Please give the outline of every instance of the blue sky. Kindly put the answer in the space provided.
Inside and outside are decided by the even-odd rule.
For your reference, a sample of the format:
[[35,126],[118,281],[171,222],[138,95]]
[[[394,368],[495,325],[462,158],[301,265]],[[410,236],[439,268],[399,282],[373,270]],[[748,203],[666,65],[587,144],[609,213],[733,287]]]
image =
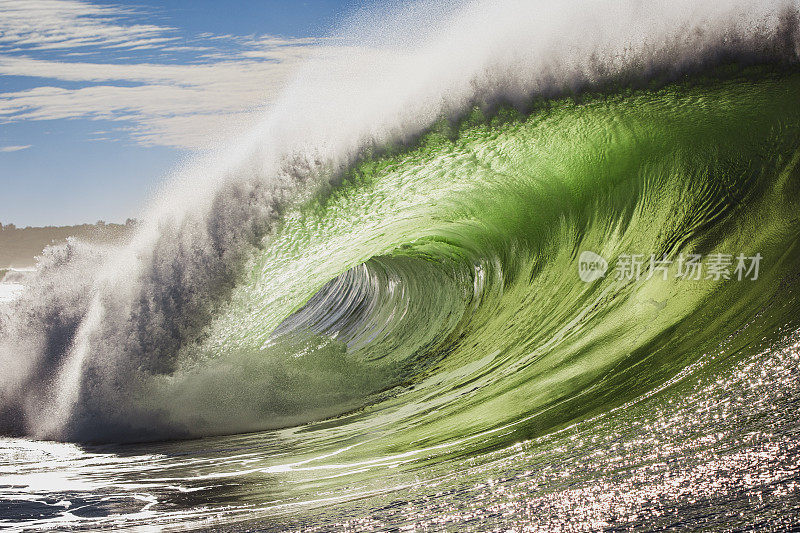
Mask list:
[[277,1],[188,0],[120,2],[72,0],[0,0],[0,222],[21,226],[60,225],[106,220],[118,222],[136,214],[158,183],[184,158],[205,148],[217,133],[244,122],[274,97],[298,65],[310,56],[335,49],[336,43],[325,37],[348,15],[365,3],[345,0]]

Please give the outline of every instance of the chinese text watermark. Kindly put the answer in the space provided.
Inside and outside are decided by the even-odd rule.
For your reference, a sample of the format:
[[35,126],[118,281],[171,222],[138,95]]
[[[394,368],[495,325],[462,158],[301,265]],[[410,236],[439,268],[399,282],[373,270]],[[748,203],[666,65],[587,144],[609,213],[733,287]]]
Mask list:
[[[712,281],[729,280],[758,280],[762,257],[760,253],[750,256],[741,253],[737,254],[713,253],[705,256],[698,254],[681,254],[676,258],[669,258],[665,255],[659,258],[654,254],[625,254],[619,255],[610,276],[617,280],[637,281],[643,279],[648,280],[654,277],[659,277],[665,281],[672,277],[676,279],[689,280],[708,280]],[[585,251],[580,254],[578,267],[580,279],[588,283],[605,276],[609,269],[609,263],[602,256],[590,251]]]

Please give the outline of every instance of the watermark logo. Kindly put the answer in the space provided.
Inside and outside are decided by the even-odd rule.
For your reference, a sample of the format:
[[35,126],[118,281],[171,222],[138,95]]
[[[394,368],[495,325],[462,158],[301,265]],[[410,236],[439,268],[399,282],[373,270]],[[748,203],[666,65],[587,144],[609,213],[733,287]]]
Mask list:
[[[673,278],[677,279],[698,281],[703,280],[717,281],[724,280],[757,280],[759,276],[760,266],[763,257],[759,252],[754,255],[714,253],[704,256],[697,254],[680,255],[676,258],[669,258],[665,255],[659,258],[652,254],[625,254],[619,255],[612,274],[614,279],[619,280],[638,281],[642,279],[648,280],[658,275],[665,281],[670,277],[670,268],[674,266]],[[580,279],[588,283],[604,277],[610,265],[602,256],[590,251],[585,251],[580,254],[578,267]]]
[[590,251],[583,251],[580,255],[578,265],[579,276],[582,281],[589,283],[601,278],[604,277],[608,269],[608,262],[602,256]]

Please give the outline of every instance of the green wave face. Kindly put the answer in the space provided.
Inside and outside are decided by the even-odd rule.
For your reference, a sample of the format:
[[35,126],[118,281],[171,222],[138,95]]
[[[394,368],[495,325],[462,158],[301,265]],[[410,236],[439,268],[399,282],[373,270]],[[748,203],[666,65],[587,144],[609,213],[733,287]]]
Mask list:
[[[712,374],[797,326],[796,279],[798,268],[798,163],[800,144],[800,75],[759,73],[732,79],[671,85],[665,88],[542,103],[525,115],[506,109],[489,115],[477,110],[456,123],[443,121],[412,148],[398,148],[363,160],[345,175],[342,185],[288,213],[281,228],[248,266],[246,278],[206,333],[203,344],[184,356],[192,362],[165,381],[152,384],[154,398],[168,393],[174,402],[192,404],[193,426],[199,432],[227,430],[219,413],[236,411],[237,422],[252,420],[252,429],[296,427],[279,433],[299,456],[325,457],[325,449],[336,450],[335,464],[472,453],[548,433],[652,393],[691,369]],[[596,252],[610,263],[606,276],[588,283],[579,278],[579,255],[584,251]],[[702,254],[702,280],[679,278],[678,258]],[[706,279],[713,254],[732,255],[731,279]],[[736,279],[736,256],[761,256],[758,279]],[[643,256],[640,280],[618,279],[618,264],[633,254]],[[667,269],[650,271],[650,255],[674,261]],[[206,412],[203,394],[217,399]],[[297,427],[336,414],[339,418]]]
[[[358,530],[623,529],[781,529],[798,523],[798,402],[800,398],[800,248],[800,73],[795,69],[733,67],[724,74],[664,86],[534,102],[525,113],[502,107],[440,122],[410,145],[384,147],[331,177],[331,187],[277,208],[271,233],[261,241],[227,231],[263,208],[260,188],[223,190],[235,209],[227,225],[211,217],[211,232],[238,245],[206,248],[196,219],[186,219],[187,236],[166,225],[165,239],[151,246],[121,250],[112,267],[144,249],[148,271],[133,288],[116,278],[91,277],[95,259],[67,246],[53,253],[54,271],[30,287],[0,343],[24,371],[13,403],[0,405],[0,430],[29,422],[33,436],[75,440],[82,445],[3,437],[7,458],[6,511],[32,527],[140,528],[142,521],[169,528]],[[90,277],[61,295],[56,280]],[[686,274],[687,259],[698,257],[703,271]],[[225,277],[231,263],[242,277]],[[64,415],[49,404],[73,406]],[[639,274],[624,268],[637,258]]]

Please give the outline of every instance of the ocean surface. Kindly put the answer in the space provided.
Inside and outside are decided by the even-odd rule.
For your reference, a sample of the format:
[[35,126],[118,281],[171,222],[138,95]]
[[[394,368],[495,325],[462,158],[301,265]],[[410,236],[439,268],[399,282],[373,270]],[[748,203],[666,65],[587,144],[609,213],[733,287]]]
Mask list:
[[[13,530],[112,529],[521,531],[782,530],[800,527],[800,78],[796,18],[779,9],[757,32],[680,34],[664,57],[648,44],[609,73],[577,78],[569,61],[570,85],[554,84],[555,66],[541,79],[515,68],[463,78],[482,98],[456,99],[458,79],[444,75],[443,92],[388,122],[417,125],[401,135],[391,127],[376,134],[373,114],[357,129],[350,113],[325,132],[307,130],[271,164],[274,144],[260,140],[301,120],[282,113],[248,137],[253,142],[189,195],[178,213],[171,195],[128,245],[114,249],[74,241],[48,250],[21,284],[0,284],[0,434],[0,524]],[[524,17],[510,17],[506,23],[527,36]],[[421,80],[435,75],[412,53]],[[459,101],[421,118],[442,98]],[[332,120],[314,107],[314,120]],[[344,155],[326,159],[335,144]],[[606,20],[608,32],[625,30]],[[446,38],[441,57],[451,58]]]

